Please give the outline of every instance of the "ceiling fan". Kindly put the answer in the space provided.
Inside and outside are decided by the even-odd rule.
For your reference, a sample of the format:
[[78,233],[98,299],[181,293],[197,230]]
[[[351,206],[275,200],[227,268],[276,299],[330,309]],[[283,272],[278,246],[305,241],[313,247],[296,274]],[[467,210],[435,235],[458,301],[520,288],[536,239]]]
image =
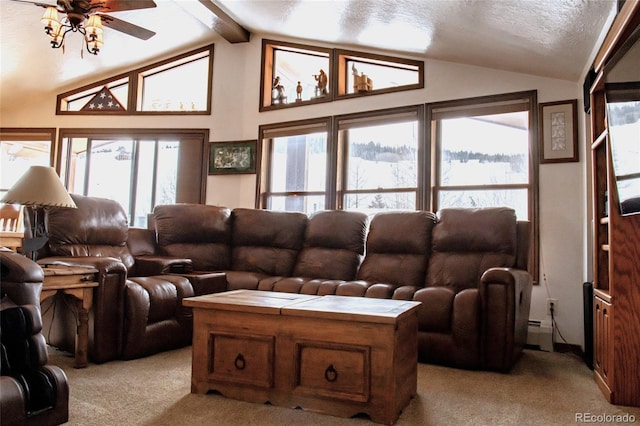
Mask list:
[[[104,42],[102,38],[103,24],[112,29],[143,40],[147,40],[155,35],[155,32],[104,13],[152,8],[156,7],[154,0],[57,0],[56,4],[44,3],[27,0],[11,0],[11,1],[35,5],[46,9],[41,21],[45,26],[45,31],[51,38],[50,45],[54,48],[64,47],[64,38],[68,32],[79,32],[85,36],[85,44],[89,53],[96,55]],[[60,20],[58,13],[64,16]]]

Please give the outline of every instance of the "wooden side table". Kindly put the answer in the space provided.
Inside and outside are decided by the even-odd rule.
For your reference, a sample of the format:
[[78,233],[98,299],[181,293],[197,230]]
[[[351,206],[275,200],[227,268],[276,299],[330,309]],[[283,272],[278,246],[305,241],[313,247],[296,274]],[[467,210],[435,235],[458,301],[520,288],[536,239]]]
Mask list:
[[24,233],[22,232],[4,231],[0,231],[0,245],[8,248],[16,252],[20,252],[24,235]]
[[77,328],[75,346],[75,368],[83,368],[87,366],[88,362],[88,315],[93,303],[93,288],[98,286],[96,274],[99,272],[93,268],[56,265],[43,266],[44,278],[43,286],[40,298],[40,303],[59,292],[70,295],[77,300],[78,316]]

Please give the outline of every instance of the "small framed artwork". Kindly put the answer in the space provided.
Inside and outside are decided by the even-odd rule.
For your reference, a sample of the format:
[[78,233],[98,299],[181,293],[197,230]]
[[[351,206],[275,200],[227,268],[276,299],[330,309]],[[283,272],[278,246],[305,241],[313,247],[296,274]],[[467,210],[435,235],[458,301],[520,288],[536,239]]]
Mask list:
[[540,163],[553,163],[574,162],[578,162],[578,134],[577,111],[577,99],[569,100],[545,103],[539,104],[539,127],[540,149]]
[[224,142],[210,142],[209,151],[209,174],[251,174],[256,172],[256,140],[248,140],[244,141]]

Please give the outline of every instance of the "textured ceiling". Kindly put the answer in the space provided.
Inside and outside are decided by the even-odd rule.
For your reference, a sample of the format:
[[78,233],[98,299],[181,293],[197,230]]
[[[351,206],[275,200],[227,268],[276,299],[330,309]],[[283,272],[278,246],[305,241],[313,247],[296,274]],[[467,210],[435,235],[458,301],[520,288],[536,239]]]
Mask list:
[[[216,4],[253,35],[294,38],[303,43],[328,42],[354,48],[372,48],[393,54],[458,62],[574,81],[579,80],[605,25],[609,22],[616,6],[614,0],[301,0],[207,0]],[[64,91],[75,85],[124,71],[168,54],[181,52],[210,43],[228,43],[208,26],[188,13],[184,7],[198,0],[156,0],[158,8],[135,11],[116,12],[111,15],[157,32],[150,40],[142,41],[109,29],[105,29],[105,45],[97,57],[88,54],[80,55],[80,35],[74,35],[69,39],[64,53],[50,48],[39,21],[44,9],[27,4],[6,0],[0,0],[0,101],[7,102],[16,96],[36,96],[44,80],[49,90]],[[54,0],[40,0],[52,4]]]
[[614,1],[604,0],[394,0],[388,1],[372,0],[326,1],[284,0],[277,1],[251,0],[245,1],[223,0],[219,1],[237,21],[252,32],[277,35],[284,34],[310,40],[318,40],[356,46],[368,46],[432,58],[577,81],[608,17],[615,6]]

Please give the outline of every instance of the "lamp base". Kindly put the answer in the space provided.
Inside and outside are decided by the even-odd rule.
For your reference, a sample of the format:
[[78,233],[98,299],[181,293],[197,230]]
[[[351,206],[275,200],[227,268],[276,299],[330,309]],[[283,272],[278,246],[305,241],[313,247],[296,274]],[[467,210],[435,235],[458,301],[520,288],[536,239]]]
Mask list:
[[37,251],[43,247],[44,247],[48,239],[45,235],[40,237],[30,238],[24,238],[22,244],[22,248],[21,250],[24,255],[29,257],[35,261],[37,256]]

